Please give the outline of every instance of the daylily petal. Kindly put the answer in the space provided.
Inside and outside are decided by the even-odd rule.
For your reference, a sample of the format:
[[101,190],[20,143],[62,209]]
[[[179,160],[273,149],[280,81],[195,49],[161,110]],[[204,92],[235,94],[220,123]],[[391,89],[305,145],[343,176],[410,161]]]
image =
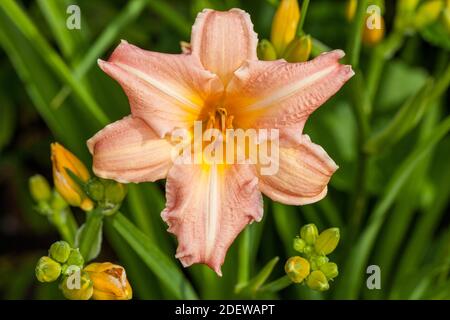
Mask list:
[[166,185],[166,192],[167,204],[161,215],[164,221],[168,223],[169,227],[168,231],[176,235],[179,243],[176,256],[185,267],[197,263],[205,263],[221,275],[220,267],[223,263],[227,250],[241,230],[249,223],[255,220],[260,221],[263,213],[262,196],[258,189],[258,182],[253,167],[245,164],[228,166],[210,165],[212,166],[200,165],[175,164],[169,172]]
[[338,61],[345,54],[340,49],[321,55],[313,60],[303,63],[288,63],[284,60],[270,61],[249,61],[237,71],[227,87],[227,97],[225,103],[230,109],[230,114],[234,115],[235,124],[239,127],[280,128],[287,127],[302,126],[311,113],[339,90],[342,86],[354,73],[349,65],[341,65]]
[[300,143],[296,144],[292,140],[289,145],[281,145],[279,151],[279,163],[278,172],[274,175],[259,175],[259,186],[261,191],[273,200],[286,204],[295,205],[302,205],[316,202],[324,198],[327,192],[327,185],[332,175],[338,168],[334,162],[320,146],[313,143],[307,135],[302,135]]
[[192,28],[191,45],[193,55],[197,55],[206,69],[213,72],[219,76],[226,85],[234,72],[239,68],[246,59],[257,60],[256,49],[258,40],[257,35],[253,30],[253,25],[249,15],[245,11],[238,9],[233,9],[223,12],[206,9],[197,15],[195,23]]
[[217,76],[210,72],[204,70],[197,58],[191,55],[183,54],[168,54],[146,51],[122,41],[112,54],[108,62],[99,60],[99,65],[101,69],[120,83],[128,97],[130,102],[132,114],[143,119],[162,137],[176,127],[186,128],[192,126],[192,122],[198,118],[207,99],[222,92],[223,86]]
[[172,164],[171,157],[172,145],[165,139],[159,138],[156,134],[142,119],[131,116],[128,116],[107,126],[87,141],[89,150],[93,156],[93,170],[96,175],[103,178],[112,179],[123,183],[153,181],[165,178],[169,169]]

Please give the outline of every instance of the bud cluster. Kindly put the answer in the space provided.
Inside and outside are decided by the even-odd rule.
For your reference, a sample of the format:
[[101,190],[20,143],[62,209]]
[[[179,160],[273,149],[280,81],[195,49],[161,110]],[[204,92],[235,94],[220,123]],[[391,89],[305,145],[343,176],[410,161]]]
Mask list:
[[272,22],[271,38],[270,41],[266,39],[261,40],[258,45],[258,55],[259,59],[268,61],[282,58],[289,62],[304,62],[308,60],[312,49],[311,36],[302,34],[298,35],[298,26],[300,18],[300,11],[297,0],[281,0]]
[[329,282],[338,276],[338,267],[336,263],[330,262],[327,256],[335,250],[338,244],[340,237],[340,233],[338,228],[330,228],[323,231],[319,234],[317,227],[313,224],[307,224],[302,227],[300,231],[300,235],[295,238],[293,242],[294,249],[302,255],[289,258],[285,265],[285,272],[293,283],[305,283],[310,289],[320,291],[325,291],[329,289]]

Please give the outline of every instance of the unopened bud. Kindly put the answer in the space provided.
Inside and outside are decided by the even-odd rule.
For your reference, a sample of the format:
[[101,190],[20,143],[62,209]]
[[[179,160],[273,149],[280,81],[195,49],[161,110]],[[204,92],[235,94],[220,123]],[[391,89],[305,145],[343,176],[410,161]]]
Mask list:
[[52,162],[54,183],[57,190],[60,194],[70,205],[79,207],[86,211],[92,210],[94,204],[86,195],[76,180],[75,182],[67,170],[69,170],[81,181],[85,183],[89,180],[90,176],[88,170],[80,160],[73,154],[58,143],[51,143],[51,158]]
[[100,201],[104,199],[105,193],[105,189],[104,185],[101,180],[95,177],[89,180],[86,186],[86,191],[90,198],[96,201]]
[[257,50],[258,58],[261,60],[269,61],[276,60],[277,58],[277,54],[275,49],[271,42],[265,39],[262,39],[258,44]]
[[77,266],[82,267],[84,264],[84,259],[80,252],[78,248],[74,249],[71,249],[68,259],[65,263],[69,266]]
[[105,180],[104,184],[105,186],[105,200],[109,202],[118,204],[122,202],[126,195],[127,191],[127,190],[125,185],[115,181],[111,180]]
[[327,279],[325,275],[322,271],[318,270],[312,272],[311,273],[308,278],[306,283],[309,288],[313,290],[320,291],[325,291],[329,289],[329,284]]
[[420,5],[415,16],[415,19],[414,23],[417,28],[420,29],[425,27],[436,21],[439,17],[444,8],[444,0],[429,0],[431,1],[426,1]]
[[311,52],[312,44],[310,35],[304,35],[299,38],[295,38],[288,46],[285,51],[284,58],[289,62],[303,62],[307,61]]
[[52,192],[48,182],[47,181],[42,175],[37,174],[37,175],[32,176],[29,180],[29,186],[30,192],[33,198],[36,202],[44,202],[49,201],[52,195]]
[[82,272],[78,271],[68,276],[64,277],[60,285],[60,289],[65,297],[70,300],[89,300],[92,296],[94,291],[93,284],[90,278],[88,273],[83,271]]
[[306,246],[306,242],[302,239],[298,237],[297,236],[294,240],[293,245],[294,250],[299,251],[297,252],[303,253]]
[[39,260],[36,266],[35,271],[36,278],[41,282],[52,282],[56,280],[57,280],[61,273],[61,265],[57,262],[47,256],[42,256]]
[[331,262],[327,262],[319,267],[320,271],[322,271],[327,278],[328,279],[332,279],[338,276],[339,272],[338,271],[338,267],[336,263]]
[[301,238],[306,241],[306,243],[311,245],[314,244],[318,236],[318,230],[315,224],[309,224],[305,225],[301,228],[300,233]]
[[291,280],[292,282],[296,283],[300,283],[309,275],[310,271],[310,266],[309,261],[299,256],[295,256],[288,259],[285,265],[285,271],[288,276]]
[[315,243],[315,250],[318,254],[323,255],[327,255],[333,252],[337,246],[340,238],[340,233],[338,228],[330,228],[325,230],[320,234]]
[[287,45],[294,39],[297,29],[298,24],[300,17],[300,10],[298,4],[298,0],[282,0],[279,5],[272,22],[271,41],[277,52],[277,56],[282,56]]
[[65,263],[67,260],[71,251],[71,247],[70,246],[67,242],[63,241],[58,241],[54,243],[50,246],[49,252],[49,256],[56,261],[57,261],[61,263]]
[[[370,17],[372,16],[369,15],[365,21],[365,23],[363,31],[362,40],[363,44],[370,47],[370,46],[374,46],[380,42],[384,37],[385,27],[384,19],[383,16],[376,14],[377,16]],[[379,19],[378,23],[373,23],[373,24],[368,21],[368,19]]]
[[351,22],[353,19],[355,15],[357,6],[357,0],[347,0],[345,11],[345,15],[348,22]]

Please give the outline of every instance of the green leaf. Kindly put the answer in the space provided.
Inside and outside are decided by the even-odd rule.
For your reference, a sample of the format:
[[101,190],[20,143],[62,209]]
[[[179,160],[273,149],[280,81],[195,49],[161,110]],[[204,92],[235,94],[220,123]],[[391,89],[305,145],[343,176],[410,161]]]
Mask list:
[[413,173],[419,163],[450,130],[450,117],[447,117],[437,126],[431,135],[421,143],[417,145],[405,160],[401,164],[389,182],[386,186],[385,191],[375,207],[365,228],[352,250],[350,255],[346,261],[342,275],[339,279],[335,294],[340,298],[347,299],[353,299],[358,297],[362,277],[364,273],[364,269],[378,234],[389,210],[404,185],[408,180],[409,176]]
[[114,228],[140,257],[145,263],[154,273],[172,294],[179,299],[197,299],[197,295],[189,282],[185,277],[173,260],[166,255],[141,231],[129,221],[126,217],[119,213],[112,218],[112,224]]
[[259,288],[264,284],[271,274],[275,266],[279,262],[279,257],[275,257],[269,261],[260,271],[255,277],[251,279],[246,283],[239,284],[235,289],[235,292],[241,296],[245,297],[250,296],[254,296]]

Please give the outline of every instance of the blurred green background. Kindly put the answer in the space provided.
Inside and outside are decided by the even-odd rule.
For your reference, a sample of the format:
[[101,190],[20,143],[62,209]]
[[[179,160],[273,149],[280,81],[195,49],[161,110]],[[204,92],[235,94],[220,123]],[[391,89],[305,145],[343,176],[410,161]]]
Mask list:
[[[170,258],[183,273],[200,298],[238,298],[233,289],[240,277],[254,277],[271,258],[281,257],[268,281],[282,277],[284,261],[293,254],[292,241],[303,224],[314,223],[320,228],[340,227],[341,243],[331,258],[339,264],[340,274],[326,293],[316,293],[301,285],[293,285],[279,292],[256,297],[299,299],[450,299],[450,217],[449,210],[450,184],[449,85],[450,79],[448,42],[431,27],[420,32],[399,32],[395,27],[397,1],[386,1],[385,18],[387,30],[386,40],[372,48],[362,47],[356,77],[309,119],[305,131],[328,152],[340,167],[331,182],[328,196],[317,204],[300,207],[279,205],[265,199],[265,217],[261,223],[252,225],[234,243],[227,256],[221,279],[203,265],[184,269],[174,258],[176,243],[159,216],[164,204],[164,183],[132,185],[122,212],[146,234],[150,241]],[[180,41],[189,41],[191,26],[197,13],[204,8],[223,10],[238,7],[249,12],[260,39],[269,38],[272,18],[278,1],[248,0],[95,0],[51,0],[23,1],[1,0],[0,9],[0,299],[63,299],[56,284],[39,284],[33,275],[36,261],[59,236],[44,217],[36,212],[28,190],[28,177],[39,172],[51,180],[50,143],[56,140],[63,144],[90,166],[91,160],[84,142],[106,124],[129,113],[127,99],[118,84],[100,71],[96,64],[97,57],[105,59],[122,39],[147,50],[180,53]],[[102,252],[98,260],[120,262],[126,269],[137,299],[179,298],[165,286],[160,275],[133,251],[111,224],[106,223]],[[345,20],[345,1],[311,0],[303,30],[330,48],[347,49],[353,36],[352,25]],[[76,3],[81,9],[81,30],[69,30],[65,27],[67,6]],[[380,265],[382,284],[381,290],[367,290],[367,265]],[[75,211],[77,220],[82,222],[84,213]]]

